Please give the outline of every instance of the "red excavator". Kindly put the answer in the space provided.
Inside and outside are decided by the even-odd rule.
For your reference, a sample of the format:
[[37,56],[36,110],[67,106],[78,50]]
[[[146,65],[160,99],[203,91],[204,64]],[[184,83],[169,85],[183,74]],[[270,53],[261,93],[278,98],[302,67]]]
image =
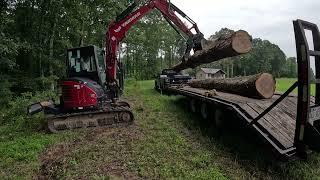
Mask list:
[[[67,78],[61,81],[62,93],[60,100],[60,104],[56,104],[52,101],[39,102],[29,106],[28,110],[29,114],[34,114],[38,112],[44,111],[48,121],[48,127],[51,132],[56,133],[61,131],[73,129],[106,126],[122,123],[126,124],[132,122],[134,118],[128,103],[119,99],[123,90],[124,82],[123,64],[117,59],[117,55],[120,43],[125,37],[129,29],[148,13],[155,9],[159,10],[167,21],[179,34],[187,39],[187,47],[185,53],[186,59],[190,54],[191,50],[197,51],[202,49],[203,40],[205,40],[203,35],[199,30],[196,23],[168,0],[157,0],[141,1],[135,0],[130,6],[117,17],[115,21],[111,22],[106,33],[106,45],[105,50],[99,48],[95,46],[91,46],[68,49],[66,62],[67,70],[66,75]],[[187,20],[192,26],[188,27],[182,21],[178,15]]]

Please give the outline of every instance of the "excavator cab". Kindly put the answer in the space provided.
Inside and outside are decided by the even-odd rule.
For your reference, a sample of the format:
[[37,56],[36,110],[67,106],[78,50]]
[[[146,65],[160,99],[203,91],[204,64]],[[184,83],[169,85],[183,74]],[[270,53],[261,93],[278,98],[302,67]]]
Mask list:
[[67,78],[63,79],[60,83],[62,90],[62,94],[60,99],[60,103],[63,104],[63,109],[67,111],[68,110],[79,110],[91,108],[98,108],[100,102],[103,100],[105,92],[105,85],[106,77],[105,72],[104,51],[96,46],[85,46],[87,47],[82,47],[67,49],[66,66],[67,67],[66,74]]
[[[84,128],[89,128],[106,126],[110,126],[114,124],[129,124],[134,120],[129,104],[110,95],[108,87],[106,84],[106,75],[105,54],[104,50],[94,46],[89,46],[85,47],[81,47],[68,49],[66,54],[66,78],[60,81],[61,92],[60,103],[56,104],[53,100],[49,100],[35,103],[28,107],[28,114],[31,115],[43,111],[46,117],[49,131],[55,133],[62,132],[60,131]],[[118,62],[118,73],[121,75],[118,80],[119,86],[123,85],[123,77],[124,73],[122,63]]]
[[116,95],[112,94],[110,89],[107,88],[106,83],[106,78],[105,51],[95,46],[87,46],[85,47],[73,48],[67,50],[67,57],[66,61],[67,71],[67,78],[61,81],[62,92],[61,101],[65,110],[75,109],[79,110],[91,108],[98,108],[101,103],[107,99],[113,99],[118,97],[122,94],[123,86],[123,77],[124,75],[123,70],[123,66],[118,62],[118,85],[119,87]]
[[79,77],[80,78],[87,78],[98,83],[102,86],[105,84],[106,79],[105,70],[104,51],[101,49],[95,46],[85,46],[87,47],[83,47],[68,49],[67,51],[67,55],[66,64],[67,70],[66,75],[67,73],[67,78]]

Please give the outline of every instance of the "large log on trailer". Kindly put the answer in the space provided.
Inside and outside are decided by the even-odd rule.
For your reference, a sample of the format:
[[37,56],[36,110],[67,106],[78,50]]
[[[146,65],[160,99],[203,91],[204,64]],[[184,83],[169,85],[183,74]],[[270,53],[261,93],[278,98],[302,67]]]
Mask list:
[[205,49],[195,52],[196,53],[185,60],[171,68],[177,72],[183,71],[182,70],[190,68],[194,68],[200,65],[209,63],[213,62],[229,57],[237,56],[243,54],[248,53],[252,48],[252,38],[246,31],[240,30],[239,31],[219,37],[219,38],[213,41],[207,41]]
[[260,99],[268,99],[272,97],[274,95],[276,82],[272,75],[267,73],[261,73],[255,75],[249,76],[221,79],[212,79],[198,80],[194,80],[188,83],[191,87],[198,88],[209,89],[213,89],[230,93],[232,93],[248,97]]

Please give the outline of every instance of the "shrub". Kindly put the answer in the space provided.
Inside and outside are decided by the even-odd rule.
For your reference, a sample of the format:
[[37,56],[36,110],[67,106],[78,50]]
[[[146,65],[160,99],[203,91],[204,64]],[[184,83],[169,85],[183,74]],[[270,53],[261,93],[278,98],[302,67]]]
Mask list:
[[9,81],[3,78],[0,78],[0,96],[1,94],[0,103],[0,107],[1,109],[7,107],[8,104],[11,100],[13,94],[10,90],[11,84],[8,82]]
[[41,115],[29,117],[27,114],[27,107],[33,103],[53,98],[56,98],[57,96],[54,92],[50,91],[45,91],[47,92],[38,92],[34,94],[30,93],[24,93],[20,96],[15,98],[10,101],[9,102],[6,108],[3,108],[0,112],[0,125],[4,125],[6,124],[13,125],[17,127],[17,129],[23,130],[30,129],[38,129],[42,127],[43,125],[44,120],[42,116]]

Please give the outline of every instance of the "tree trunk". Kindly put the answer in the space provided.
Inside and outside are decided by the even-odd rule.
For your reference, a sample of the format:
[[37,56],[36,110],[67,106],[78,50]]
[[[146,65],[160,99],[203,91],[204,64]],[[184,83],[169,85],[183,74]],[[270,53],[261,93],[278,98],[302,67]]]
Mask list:
[[129,77],[130,77],[130,67],[129,60],[130,62],[129,51],[129,47],[127,43],[126,48],[126,61],[125,65],[126,71],[126,76]]
[[233,61],[229,63],[231,63],[231,76],[233,79],[234,75],[234,65]]
[[183,61],[179,64],[175,65],[172,69],[178,72],[182,71],[182,70],[190,68],[194,68],[200,65],[209,63],[213,62],[229,57],[231,57],[247,53],[252,49],[252,40],[251,36],[245,31],[241,30],[230,34],[226,35],[219,38],[213,41],[208,41],[205,49],[195,52],[195,54],[191,56],[185,61]]
[[260,74],[256,74],[256,75],[240,77],[223,79],[214,79],[198,80],[194,80],[190,82],[189,83],[190,86],[196,88],[211,89],[215,89],[219,91],[222,91],[236,94],[248,97],[260,99],[268,99],[272,97],[274,95],[276,82],[272,75],[267,73],[262,73]]
[[[39,58],[39,77],[43,78],[44,76],[43,58],[43,51],[41,50],[43,46],[43,45],[46,41],[46,38],[43,36],[42,31],[44,27],[43,25],[44,23],[44,16],[41,16],[40,19],[39,24],[37,30],[37,37],[36,37],[38,41],[38,47],[37,47]],[[40,14],[45,14],[45,13],[47,10],[48,2],[50,5],[50,1],[42,1],[39,8],[40,10]],[[41,79],[42,87],[44,84],[43,79],[42,81]]]
[[79,45],[77,46],[82,47],[84,43],[84,21],[82,18],[81,30],[79,42]]
[[[57,17],[55,17],[55,19],[53,21],[52,28],[51,26],[52,30],[49,41],[49,57],[50,61],[55,61],[54,60],[54,47],[55,33],[56,29]],[[52,67],[53,62],[51,62],[49,65],[49,71],[51,78],[54,75],[53,71],[53,67]],[[51,82],[51,90],[54,91],[55,89],[55,83],[53,82]]]
[[229,63],[226,61],[224,61],[224,66],[227,71],[227,77],[230,78],[230,72]]

